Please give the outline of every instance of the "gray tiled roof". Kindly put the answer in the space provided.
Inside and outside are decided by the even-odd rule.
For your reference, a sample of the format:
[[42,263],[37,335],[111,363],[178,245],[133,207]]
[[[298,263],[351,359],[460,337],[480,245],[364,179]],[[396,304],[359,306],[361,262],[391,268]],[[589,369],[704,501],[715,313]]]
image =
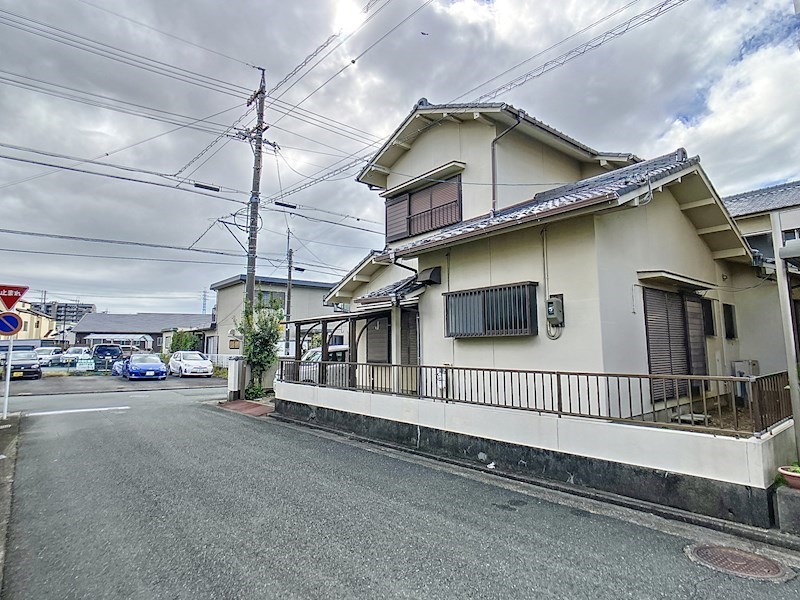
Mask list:
[[682,147],[673,153],[631,165],[583,180],[538,193],[529,201],[497,212],[494,216],[488,215],[445,228],[430,236],[393,248],[395,253],[402,253],[421,247],[440,243],[453,238],[479,235],[482,230],[499,229],[505,226],[513,226],[521,222],[545,217],[549,214],[563,212],[606,200],[615,200],[629,193],[647,186],[648,177],[652,185],[673,173],[699,163],[699,157],[688,158],[686,152]]
[[732,216],[735,217],[772,211],[774,210],[800,206],[800,181],[788,183],[750,191],[723,198],[723,202]]
[[385,298],[397,297],[400,298],[425,286],[423,284],[416,282],[416,275],[412,275],[404,279],[392,283],[384,287],[369,293],[356,299],[356,302],[362,302],[366,300],[375,300]]
[[150,313],[124,314],[94,313],[87,313],[73,328],[73,333],[151,333],[176,328],[183,328],[202,329],[211,327],[211,314]]

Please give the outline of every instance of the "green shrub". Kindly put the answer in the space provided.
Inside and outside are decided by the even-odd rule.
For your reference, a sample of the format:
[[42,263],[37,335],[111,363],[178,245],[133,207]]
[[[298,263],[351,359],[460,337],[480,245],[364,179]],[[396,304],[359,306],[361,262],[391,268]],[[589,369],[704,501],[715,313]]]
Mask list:
[[261,381],[263,375],[271,366],[277,362],[278,354],[277,344],[280,338],[281,330],[281,325],[284,315],[277,300],[273,299],[267,302],[260,295],[253,308],[246,300],[241,322],[237,322],[236,326],[243,335],[243,342],[242,353],[251,371],[250,387],[262,389],[257,382]]
[[262,398],[266,396],[267,392],[264,388],[257,384],[250,384],[245,390],[245,399],[250,400],[256,400]]

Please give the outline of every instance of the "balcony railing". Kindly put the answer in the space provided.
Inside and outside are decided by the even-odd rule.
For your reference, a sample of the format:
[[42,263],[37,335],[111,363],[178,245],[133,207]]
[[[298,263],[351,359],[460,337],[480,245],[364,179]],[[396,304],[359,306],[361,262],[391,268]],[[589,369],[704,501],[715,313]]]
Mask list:
[[760,435],[791,416],[786,373],[755,377],[625,374],[494,369],[443,366],[413,366],[363,363],[307,362],[281,358],[278,379],[285,382],[367,392],[382,393],[448,402],[457,402],[567,416],[575,416],[728,435]]

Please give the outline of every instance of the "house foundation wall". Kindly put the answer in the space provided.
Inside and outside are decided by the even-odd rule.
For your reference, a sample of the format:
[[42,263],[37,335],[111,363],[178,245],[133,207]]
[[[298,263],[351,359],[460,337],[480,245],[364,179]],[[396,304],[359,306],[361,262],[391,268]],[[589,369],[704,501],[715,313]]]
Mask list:
[[764,527],[772,525],[772,482],[777,465],[786,463],[794,451],[791,423],[785,423],[760,439],[744,439],[616,423],[595,419],[567,417],[523,411],[357,392],[277,382],[276,387],[276,410],[281,414],[436,453],[471,460],[485,456],[484,462],[495,462],[500,469],[601,490],[719,518]]

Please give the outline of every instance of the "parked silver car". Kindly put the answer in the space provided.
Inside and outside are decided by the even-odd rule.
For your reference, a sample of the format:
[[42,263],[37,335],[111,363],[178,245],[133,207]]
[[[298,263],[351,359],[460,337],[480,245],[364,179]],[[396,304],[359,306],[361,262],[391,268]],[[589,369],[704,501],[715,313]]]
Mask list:
[[50,366],[60,364],[63,353],[62,349],[59,347],[39,347],[34,350],[38,357],[41,366]]
[[[338,387],[346,387],[349,375],[348,363],[349,359],[349,345],[333,345],[328,348],[328,362],[324,365],[325,371],[324,383]],[[322,363],[322,348],[312,348],[302,357],[297,375],[289,380],[305,382],[321,383]]]

